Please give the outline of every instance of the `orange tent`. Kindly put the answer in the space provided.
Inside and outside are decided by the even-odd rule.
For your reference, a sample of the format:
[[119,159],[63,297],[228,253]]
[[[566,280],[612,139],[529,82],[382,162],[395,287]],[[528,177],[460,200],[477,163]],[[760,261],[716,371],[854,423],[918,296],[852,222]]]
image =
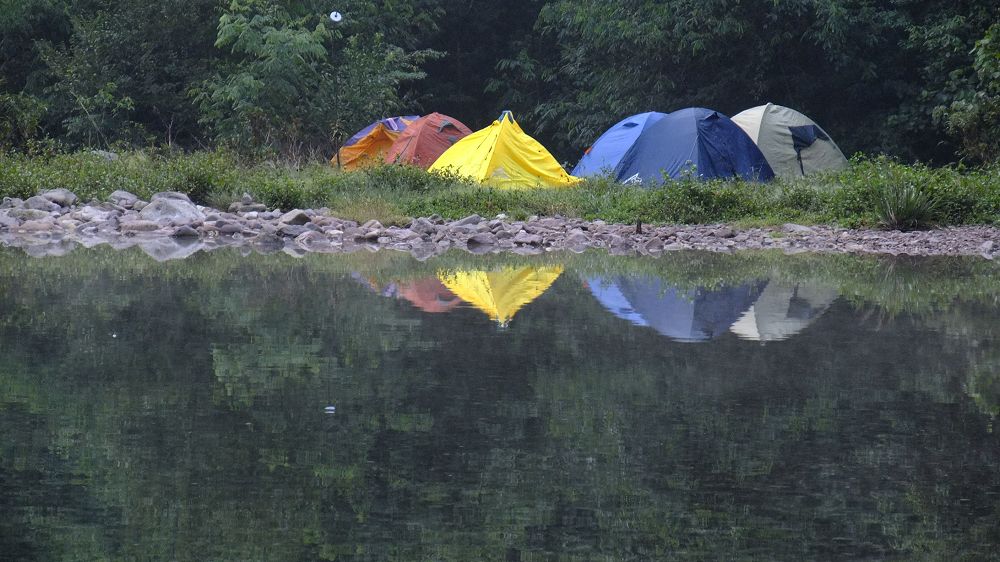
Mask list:
[[384,119],[375,122],[366,127],[348,139],[343,146],[331,160],[331,164],[335,166],[339,164],[344,170],[353,170],[369,164],[374,164],[384,160],[391,161],[384,156],[401,132],[410,124],[417,120],[419,116],[403,116]]
[[473,132],[461,122],[449,116],[438,113],[431,113],[409,124],[397,137],[387,152],[385,158],[386,162],[415,165],[425,169],[435,162],[441,154],[459,140]]

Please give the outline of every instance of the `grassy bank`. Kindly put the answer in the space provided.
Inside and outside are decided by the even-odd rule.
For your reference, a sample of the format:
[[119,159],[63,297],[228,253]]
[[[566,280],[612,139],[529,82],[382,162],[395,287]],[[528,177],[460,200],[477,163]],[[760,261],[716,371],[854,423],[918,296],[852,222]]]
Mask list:
[[603,179],[591,179],[574,189],[500,190],[453,177],[441,177],[410,167],[384,166],[353,173],[342,173],[321,162],[298,168],[269,163],[245,164],[222,152],[209,152],[164,156],[138,152],[125,154],[113,162],[89,153],[66,154],[42,158],[0,155],[0,196],[25,198],[45,189],[66,187],[84,199],[102,199],[118,188],[145,197],[168,190],[184,192],[201,203],[223,208],[246,192],[269,206],[281,208],[327,207],[340,216],[361,220],[376,218],[388,223],[404,222],[410,217],[437,214],[452,219],[475,213],[488,217],[502,212],[514,218],[556,214],[617,222],[678,223],[734,222],[743,224],[812,223],[836,223],[851,226],[946,224],[1000,224],[1000,169],[941,168],[903,165],[886,158],[856,159],[848,170],[799,180],[758,184],[739,181],[680,181],[649,189],[622,185]]

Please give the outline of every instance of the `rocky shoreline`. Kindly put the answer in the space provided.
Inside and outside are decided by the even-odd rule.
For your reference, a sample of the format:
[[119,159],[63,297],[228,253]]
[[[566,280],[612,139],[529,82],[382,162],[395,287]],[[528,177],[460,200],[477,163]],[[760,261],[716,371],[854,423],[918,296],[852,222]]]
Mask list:
[[677,250],[727,251],[777,249],[786,253],[817,252],[929,256],[936,255],[967,255],[993,259],[1000,251],[1000,228],[985,226],[954,227],[910,232],[847,229],[837,227],[788,224],[778,227],[735,229],[727,225],[635,226],[557,217],[531,217],[525,221],[509,221],[506,217],[484,218],[474,215],[450,222],[435,216],[416,219],[405,227],[385,227],[375,220],[361,224],[331,216],[327,210],[269,210],[245,196],[225,211],[195,205],[185,194],[170,192],[155,194],[148,203],[129,193],[117,190],[104,202],[80,203],[76,195],[64,189],[54,189],[25,200],[5,198],[0,206],[0,245],[21,248],[33,257],[64,255],[79,246],[89,247],[106,244],[118,249],[137,246],[158,261],[183,258],[198,252],[233,246],[246,253],[287,253],[296,257],[311,253],[346,253],[362,250],[388,249],[407,252],[422,260],[457,248],[477,254],[500,252],[535,254],[551,251],[581,252],[594,248],[604,249],[614,255],[658,255]]

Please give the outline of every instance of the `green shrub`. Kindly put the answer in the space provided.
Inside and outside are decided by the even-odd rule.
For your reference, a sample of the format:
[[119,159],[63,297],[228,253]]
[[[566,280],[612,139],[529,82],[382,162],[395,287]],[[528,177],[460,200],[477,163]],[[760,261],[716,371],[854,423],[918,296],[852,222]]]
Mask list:
[[879,193],[877,211],[880,217],[881,224],[887,228],[905,230],[926,227],[933,223],[937,217],[941,206],[939,199],[926,188],[914,184],[898,183],[891,183],[882,187]]

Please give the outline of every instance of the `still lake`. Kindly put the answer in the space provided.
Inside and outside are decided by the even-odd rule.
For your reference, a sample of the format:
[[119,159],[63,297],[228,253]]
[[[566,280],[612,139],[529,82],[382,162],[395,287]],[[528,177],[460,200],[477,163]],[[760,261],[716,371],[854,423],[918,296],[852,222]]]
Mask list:
[[160,264],[140,251],[102,247],[37,260],[16,249],[0,249],[0,560],[545,560],[997,560],[1000,531],[1000,266],[981,259],[911,259],[818,255],[670,253],[658,259],[568,253],[532,257],[447,255],[423,263],[390,251],[344,255],[245,255],[227,249]]

